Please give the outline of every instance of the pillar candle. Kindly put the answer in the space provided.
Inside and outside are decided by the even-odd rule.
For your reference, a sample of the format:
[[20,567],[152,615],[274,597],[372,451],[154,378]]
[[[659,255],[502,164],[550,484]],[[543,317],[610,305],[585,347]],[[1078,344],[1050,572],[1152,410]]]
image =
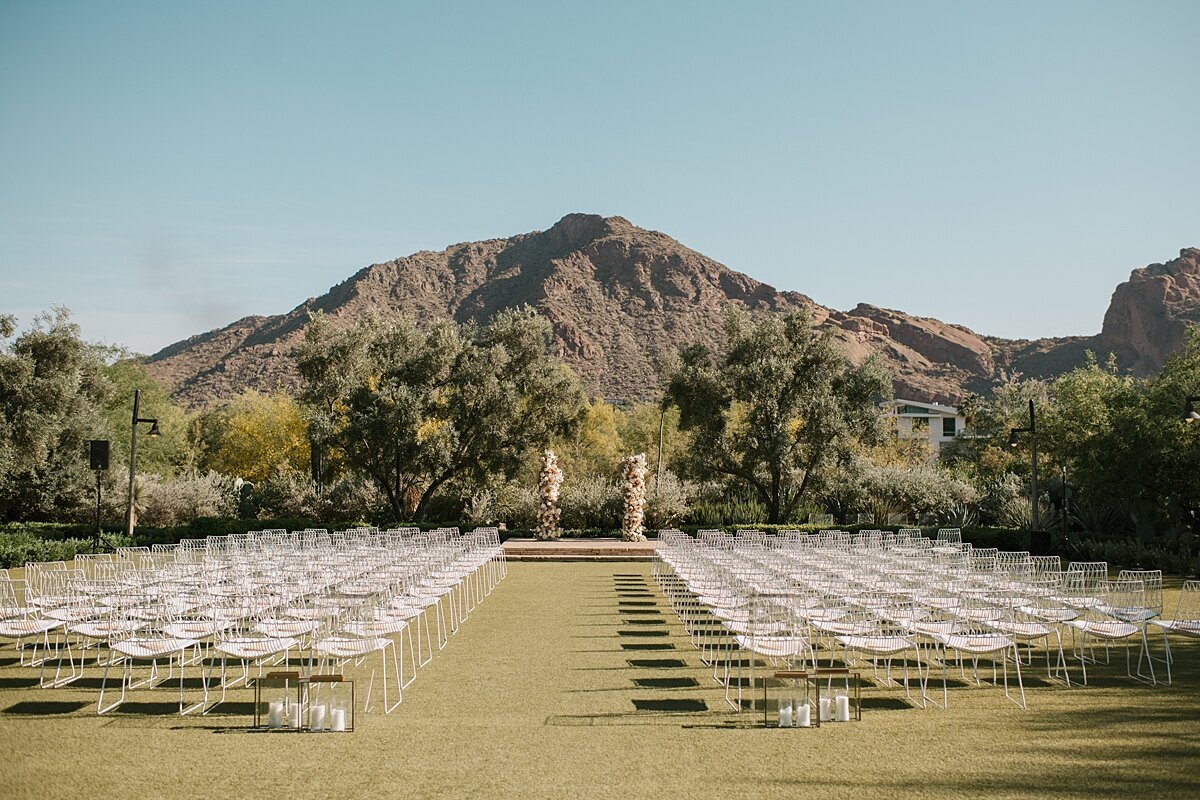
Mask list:
[[346,713],[344,709],[333,708],[331,715],[332,730],[336,732],[344,732],[346,729]]
[[792,706],[790,700],[780,700],[778,713],[779,715],[779,727],[792,727]]
[[821,697],[819,703],[819,721],[823,722],[827,722],[831,720],[831,700],[827,697]]
[[837,695],[835,704],[836,708],[836,714],[835,719],[839,722],[846,722],[850,720],[849,699],[847,695]]
[[314,704],[311,708],[311,729],[314,731],[321,731],[325,730],[326,724],[326,704]]
[[267,721],[268,728],[278,728],[282,726],[283,712],[283,702],[279,701],[272,701],[269,705]]
[[294,701],[290,703],[291,717],[291,722],[292,726],[298,729],[302,727],[301,706],[299,702]]
[[794,724],[797,727],[801,727],[806,728],[811,726],[810,705],[806,702],[793,708]]

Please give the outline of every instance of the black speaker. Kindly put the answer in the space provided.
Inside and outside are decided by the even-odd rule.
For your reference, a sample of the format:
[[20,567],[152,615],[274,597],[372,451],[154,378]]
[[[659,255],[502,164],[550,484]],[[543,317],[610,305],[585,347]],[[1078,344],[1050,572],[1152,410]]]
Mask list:
[[89,445],[90,469],[95,470],[105,470],[109,469],[110,444],[108,440],[90,440]]

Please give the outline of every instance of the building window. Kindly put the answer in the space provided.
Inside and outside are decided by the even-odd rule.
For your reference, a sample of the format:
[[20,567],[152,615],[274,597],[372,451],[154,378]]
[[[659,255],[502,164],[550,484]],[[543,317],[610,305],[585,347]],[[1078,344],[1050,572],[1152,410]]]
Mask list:
[[952,417],[944,417],[942,420],[942,433],[943,437],[954,437],[956,434],[956,418]]

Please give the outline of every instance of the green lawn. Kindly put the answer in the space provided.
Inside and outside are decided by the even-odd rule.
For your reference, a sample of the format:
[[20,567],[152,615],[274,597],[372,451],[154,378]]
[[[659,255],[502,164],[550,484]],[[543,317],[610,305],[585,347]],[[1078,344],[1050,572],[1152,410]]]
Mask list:
[[[135,693],[122,710],[97,718],[94,705],[100,672],[92,665],[81,683],[61,689],[37,689],[34,671],[19,668],[10,644],[0,650],[0,798],[190,797],[205,796],[581,798],[828,797],[1200,797],[1200,648],[1178,642],[1174,687],[1148,687],[1124,677],[1124,654],[1114,652],[1114,666],[1089,670],[1094,686],[1068,689],[1047,685],[1036,666],[1027,672],[1028,712],[1015,708],[996,687],[951,687],[950,710],[906,708],[900,690],[866,689],[864,721],[809,730],[763,730],[754,714],[732,712],[651,579],[648,563],[512,563],[509,573],[406,692],[403,704],[391,716],[359,714],[359,729],[351,735],[264,734],[248,731],[250,690],[233,691],[234,707],[197,718],[160,714],[170,690]],[[644,584],[653,594],[654,605],[619,606],[621,596]],[[658,614],[622,614],[623,608],[663,612]],[[666,625],[634,623],[659,617]]]

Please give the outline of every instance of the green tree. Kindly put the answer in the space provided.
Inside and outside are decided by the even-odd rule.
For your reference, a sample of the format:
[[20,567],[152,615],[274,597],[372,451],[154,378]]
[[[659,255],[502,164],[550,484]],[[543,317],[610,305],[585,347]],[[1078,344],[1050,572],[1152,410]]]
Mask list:
[[94,479],[88,471],[86,441],[106,436],[100,408],[112,391],[104,371],[108,349],[83,341],[66,308],[37,315],[29,330],[12,340],[17,321],[11,316],[0,317],[0,519],[70,519],[89,507]]
[[577,424],[567,436],[558,437],[551,445],[559,459],[560,466],[570,481],[583,475],[614,475],[623,452],[622,442],[617,430],[618,418],[616,409],[600,398],[586,404]]
[[679,426],[679,408],[669,405],[664,409],[662,403],[640,403],[620,410],[617,415],[617,430],[621,440],[624,453],[646,453],[650,470],[657,471],[660,436],[660,428],[662,435],[662,467],[664,471],[683,460],[688,446],[688,437],[681,432]]
[[138,441],[138,472],[152,474],[165,478],[185,472],[196,466],[197,455],[191,439],[191,420],[186,410],[174,402],[164,387],[155,380],[137,360],[126,357],[116,360],[104,370],[111,388],[102,408],[108,437],[111,441],[113,468],[122,463],[127,471],[134,390],[141,390],[140,417],[159,419],[160,436],[150,437],[144,435],[146,428],[142,426]]
[[530,309],[502,311],[485,327],[444,321],[422,332],[407,318],[388,323],[366,320],[339,331],[322,315],[310,322],[299,358],[299,369],[306,382],[304,399],[312,411],[312,434],[322,445],[340,448],[348,464],[371,478],[385,495],[397,519],[422,516],[438,489],[455,480],[483,484],[495,473],[512,476],[529,454],[546,446],[554,436],[567,434],[583,411],[583,398],[570,371],[547,355],[549,324]]
[[890,394],[890,377],[873,357],[856,368],[836,347],[828,335],[814,330],[806,313],[772,316],[753,321],[745,311],[731,311],[726,319],[727,351],[716,357],[698,344],[687,349],[667,369],[667,400],[680,409],[680,429],[689,434],[688,471],[700,478],[722,478],[750,488],[767,510],[769,523],[787,520],[805,498],[815,493],[838,465],[853,458],[858,444],[880,442],[888,431],[877,402]]

